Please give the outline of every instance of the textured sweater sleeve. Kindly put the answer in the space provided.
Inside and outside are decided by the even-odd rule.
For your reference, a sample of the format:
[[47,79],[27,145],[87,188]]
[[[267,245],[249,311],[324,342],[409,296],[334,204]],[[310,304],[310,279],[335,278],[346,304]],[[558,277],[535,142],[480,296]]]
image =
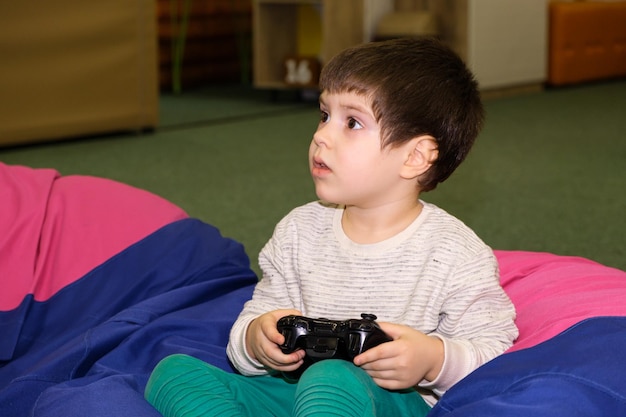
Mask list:
[[263,277],[256,286],[251,300],[247,302],[231,330],[227,352],[229,358],[237,370],[247,376],[267,374],[268,370],[259,362],[253,359],[247,352],[245,340],[248,327],[255,318],[267,312],[279,309],[300,309],[291,293],[297,295],[299,291],[298,284],[295,279],[288,280],[287,275],[283,270],[284,265],[283,258],[283,248],[289,248],[289,243],[284,241],[286,219],[276,226],[276,228],[272,237],[263,248],[259,256],[259,262],[263,271]]
[[440,396],[457,382],[478,367],[505,351],[517,336],[518,332],[514,324],[515,312],[512,303],[499,284],[498,277],[497,263],[491,250],[486,247],[481,252],[458,266],[455,272],[455,280],[451,281],[454,286],[449,291],[441,312],[441,320],[436,332],[430,334],[444,340],[445,360],[439,376],[432,382],[424,381],[419,386],[428,389]]

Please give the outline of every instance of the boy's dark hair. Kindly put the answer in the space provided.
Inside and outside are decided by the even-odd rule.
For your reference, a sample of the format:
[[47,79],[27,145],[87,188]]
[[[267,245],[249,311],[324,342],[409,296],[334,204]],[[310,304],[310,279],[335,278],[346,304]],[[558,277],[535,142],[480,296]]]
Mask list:
[[458,55],[438,40],[430,38],[401,38],[379,42],[371,42],[344,50],[328,62],[322,70],[319,84],[320,90],[332,93],[350,92],[366,96],[371,100],[374,115],[381,127],[382,147],[398,145],[421,135],[430,135],[436,139],[439,154],[432,166],[420,179],[421,191],[429,191],[448,178],[466,157],[482,127],[484,112],[476,80]]

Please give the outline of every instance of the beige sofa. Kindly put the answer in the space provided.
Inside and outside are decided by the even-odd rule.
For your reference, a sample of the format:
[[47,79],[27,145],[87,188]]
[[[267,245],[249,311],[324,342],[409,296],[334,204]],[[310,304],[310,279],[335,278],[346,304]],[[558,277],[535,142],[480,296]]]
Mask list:
[[158,119],[157,40],[156,29],[156,2],[152,0],[117,0],[95,1],[72,0],[22,1],[0,1],[0,146],[70,138],[120,131],[137,130],[155,127]]

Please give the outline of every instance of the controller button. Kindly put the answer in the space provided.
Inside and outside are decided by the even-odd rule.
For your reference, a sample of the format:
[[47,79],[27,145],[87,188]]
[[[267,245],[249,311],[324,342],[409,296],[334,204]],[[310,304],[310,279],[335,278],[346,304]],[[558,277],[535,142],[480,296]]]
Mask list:
[[361,339],[359,335],[357,334],[349,334],[348,337],[348,348],[349,352],[351,352],[360,353],[361,345],[360,341]]

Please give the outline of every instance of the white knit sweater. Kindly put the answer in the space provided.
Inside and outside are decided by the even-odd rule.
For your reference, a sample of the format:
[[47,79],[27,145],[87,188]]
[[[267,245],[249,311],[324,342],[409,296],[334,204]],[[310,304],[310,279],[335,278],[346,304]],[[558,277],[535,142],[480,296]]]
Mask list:
[[266,369],[247,354],[245,347],[245,332],[252,320],[263,313],[278,309],[294,308],[309,317],[341,320],[360,317],[361,313],[374,313],[379,320],[406,325],[443,340],[445,352],[444,366],[439,376],[432,382],[423,381],[419,386],[435,394],[433,398],[426,397],[430,403],[471,371],[506,350],[517,336],[514,307],[499,284],[498,264],[491,250],[462,222],[436,206],[425,202],[422,212],[410,226],[396,236],[378,243],[365,245],[354,243],[344,233],[341,226],[342,208],[314,202],[295,209],[278,223],[272,237],[260,253],[259,260],[263,273],[251,300],[247,302],[231,331],[228,354],[235,367],[246,376],[268,373]]

